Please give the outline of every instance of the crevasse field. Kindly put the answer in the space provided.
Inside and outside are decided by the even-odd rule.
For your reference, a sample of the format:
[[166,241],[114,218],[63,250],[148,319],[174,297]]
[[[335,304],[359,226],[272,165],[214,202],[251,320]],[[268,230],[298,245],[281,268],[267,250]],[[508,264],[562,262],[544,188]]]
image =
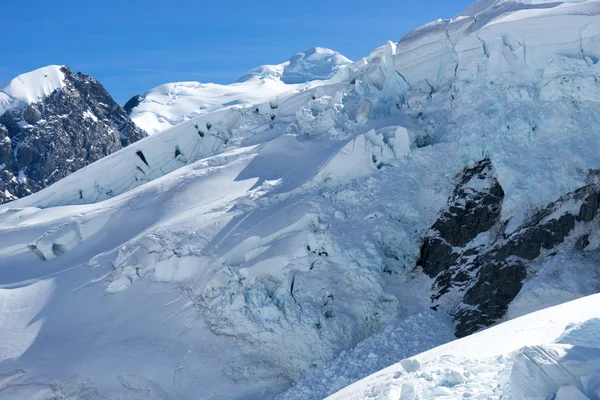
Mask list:
[[[131,118],[153,135],[87,166],[42,191],[0,207],[0,399],[322,399],[331,395],[331,399],[600,399],[600,284],[597,253],[562,254],[535,267],[499,325],[458,340],[448,311],[456,306],[452,293],[437,311],[431,310],[431,279],[416,267],[423,238],[446,205],[459,172],[489,158],[505,194],[501,217],[511,233],[537,209],[589,182],[589,169],[600,168],[600,1],[524,1],[480,0],[453,19],[435,21],[373,51],[371,55],[354,63],[327,49],[314,49],[281,65],[260,67],[230,86],[190,83],[169,84],[149,91]],[[0,90],[0,112],[42,98],[62,86],[60,68],[52,66],[24,75]],[[589,237],[591,248],[600,244],[599,232]]]

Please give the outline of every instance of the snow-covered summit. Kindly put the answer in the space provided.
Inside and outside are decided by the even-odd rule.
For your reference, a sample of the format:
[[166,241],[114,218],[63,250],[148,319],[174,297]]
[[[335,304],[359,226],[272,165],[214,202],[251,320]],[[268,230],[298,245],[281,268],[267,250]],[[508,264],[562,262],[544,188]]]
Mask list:
[[178,82],[164,84],[152,89],[145,94],[136,96],[130,100],[130,116],[137,125],[150,134],[155,134],[192,118],[207,114],[226,107],[257,104],[287,93],[297,92],[309,85],[317,85],[313,81],[328,79],[343,67],[352,62],[339,53],[329,49],[317,47],[298,53],[284,63],[276,65],[265,65],[251,70],[235,83],[228,85],[194,82]]
[[334,50],[320,47],[315,47],[298,53],[282,64],[274,65],[264,65],[256,68],[248,72],[237,81],[240,82],[245,82],[255,77],[277,79],[287,84],[296,84],[316,80],[325,80],[330,78],[338,72],[343,67],[351,63],[349,59]]
[[61,69],[65,66],[51,65],[17,76],[8,83],[0,87],[0,116],[10,109],[25,104],[29,104],[41,101],[56,90],[63,88],[65,84],[64,80],[65,76]]
[[18,76],[0,89],[0,203],[26,196],[55,182],[75,171],[145,136],[96,79],[81,73],[75,73],[65,66],[49,66]]

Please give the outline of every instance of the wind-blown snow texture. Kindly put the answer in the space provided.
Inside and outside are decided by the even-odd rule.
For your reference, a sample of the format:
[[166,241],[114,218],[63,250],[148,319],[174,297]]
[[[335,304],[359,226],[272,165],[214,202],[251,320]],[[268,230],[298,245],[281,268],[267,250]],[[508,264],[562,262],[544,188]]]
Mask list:
[[[0,208],[1,335],[16,339],[0,342],[1,398],[41,396],[199,399],[320,398],[380,368],[452,339],[452,332],[462,334],[596,291],[599,276],[588,266],[597,265],[600,147],[598,103],[600,2],[555,3],[479,2],[452,21],[437,21],[408,34],[397,45],[390,42],[358,62],[347,66],[332,78],[249,105],[221,108],[184,122],[89,165],[40,192]],[[575,392],[596,399],[597,343],[593,342],[598,298],[592,297],[503,325],[402,363],[403,370],[371,385],[371,379],[340,393],[337,398],[368,395],[409,399],[427,396],[511,398],[573,398]],[[542,375],[557,364],[577,379]],[[464,230],[449,229],[457,219],[466,222]],[[439,245],[424,248],[429,239]]]

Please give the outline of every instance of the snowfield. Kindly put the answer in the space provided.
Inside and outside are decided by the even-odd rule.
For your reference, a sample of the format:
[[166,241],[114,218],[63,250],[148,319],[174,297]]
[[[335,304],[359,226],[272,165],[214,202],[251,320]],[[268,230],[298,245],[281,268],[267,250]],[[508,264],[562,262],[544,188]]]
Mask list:
[[256,77],[265,79],[268,78],[281,81],[286,84],[295,84],[304,83],[310,81],[330,79],[345,66],[352,63],[349,59],[337,52],[327,48],[315,47],[298,53],[284,63],[276,65],[263,65],[248,72],[237,81],[240,82],[245,82]]
[[164,84],[153,89],[141,96],[140,103],[131,111],[131,118],[140,127],[150,134],[155,134],[198,116],[204,115],[226,107],[239,107],[276,100],[278,96],[286,97],[293,93],[297,93],[318,85],[322,81],[330,78],[351,61],[333,50],[322,48],[313,48],[297,54],[283,64],[262,66],[248,72],[235,83],[227,85],[193,82],[181,82]]
[[[297,63],[314,66],[314,55],[306,54],[281,68],[264,67],[232,86],[172,84],[152,90],[131,117],[143,128],[158,132],[76,172],[44,190],[0,208],[0,339],[0,399],[291,399],[426,398],[598,399],[600,369],[597,254],[600,234],[591,235],[585,252],[561,253],[536,265],[506,314],[506,323],[452,343],[454,327],[446,312],[456,306],[454,292],[437,311],[430,310],[432,280],[416,266],[423,238],[453,194],[458,173],[488,158],[505,193],[501,218],[510,233],[539,208],[593,180],[592,170],[600,169],[599,101],[600,1],[556,2],[479,1],[453,20],[440,20],[413,31],[397,43],[388,42],[366,58],[340,69],[330,80],[298,84],[284,82]],[[346,61],[322,49],[316,51],[318,74]],[[533,314],[522,315],[584,296],[588,297]],[[359,379],[394,364],[364,380]]]

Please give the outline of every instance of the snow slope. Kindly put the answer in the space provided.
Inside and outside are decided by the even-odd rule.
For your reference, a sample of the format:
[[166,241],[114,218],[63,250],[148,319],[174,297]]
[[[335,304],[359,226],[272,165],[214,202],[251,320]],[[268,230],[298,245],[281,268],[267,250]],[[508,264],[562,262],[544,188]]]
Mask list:
[[[3,330],[14,337],[28,337],[2,361],[3,371],[19,371],[19,385],[5,388],[17,398],[30,390],[93,392],[127,398],[134,393],[169,393],[176,398],[196,398],[210,394],[218,398],[268,398],[386,324],[427,309],[427,300],[421,289],[411,288],[411,281],[423,282],[423,277],[399,274],[405,261],[388,254],[390,290],[382,279],[383,250],[405,239],[391,234],[401,226],[411,227],[423,214],[432,215],[444,199],[427,189],[414,192],[366,181],[339,191],[337,183],[382,172],[377,179],[398,179],[415,186],[420,178],[412,169],[376,169],[380,162],[405,164],[410,158],[410,133],[400,126],[402,115],[375,122],[340,114],[341,126],[331,122],[301,123],[304,133],[295,134],[302,119],[314,120],[313,113],[296,115],[300,109],[327,109],[343,100],[339,85],[327,85],[278,101],[243,110],[223,110],[181,125],[163,134],[147,138],[74,174],[45,190],[0,209],[2,284],[9,299],[20,298],[18,288],[33,286],[24,298],[23,313]],[[408,205],[433,196],[440,204],[423,204],[404,221],[383,217],[395,208],[392,198],[405,198]],[[439,153],[426,151],[412,162],[418,172],[427,167]],[[47,285],[47,296],[27,307],[37,285]],[[149,351],[162,370],[145,361],[143,369],[135,366]],[[86,356],[64,356],[65,347],[55,342],[56,335],[64,337],[72,353]],[[123,350],[120,332],[131,332],[122,340],[143,343]],[[370,197],[358,196],[372,186],[382,193]],[[401,306],[393,292],[412,300]],[[40,356],[49,361],[45,366],[30,362]],[[56,359],[62,359],[60,370],[49,367]],[[229,348],[216,354],[203,348]],[[88,357],[98,359],[98,363],[88,368]],[[119,361],[124,351],[131,364]],[[448,185],[446,177],[440,177],[440,185]],[[356,291],[368,294],[356,300]],[[381,237],[383,228],[391,235]]]
[[[81,170],[38,193],[0,208],[0,254],[3,336],[20,339],[0,343],[3,398],[23,398],[31,395],[132,398],[271,398],[306,378],[288,398],[319,398],[393,361],[380,352],[364,353],[374,342],[393,347],[398,359],[450,339],[445,309],[429,314],[431,281],[415,267],[423,237],[454,190],[456,174],[488,157],[506,194],[501,218],[511,230],[535,209],[586,183],[590,169],[600,169],[600,137],[591,127],[598,126],[598,51],[599,1],[566,4],[502,2],[450,21],[437,21],[405,36],[398,44],[388,43],[327,81],[250,105],[224,108],[202,115],[132,145]],[[528,344],[551,344],[569,321],[582,322],[597,315],[589,308],[590,297],[564,321],[533,316],[548,336],[540,342],[533,341],[534,326],[505,347],[491,347],[485,339],[472,344],[477,353],[463,369],[459,360],[433,357],[429,375],[411,372],[425,392],[444,396],[466,388],[457,384],[466,374],[437,375],[441,367],[474,371],[476,393],[497,395],[497,375],[506,363],[491,364],[478,358],[508,353]],[[416,330],[439,318],[439,334],[403,347],[388,337]],[[573,278],[577,297],[595,289]],[[589,356],[577,373],[583,376],[596,359]],[[552,382],[540,383],[541,392],[555,390]],[[524,390],[517,377],[510,390]],[[589,249],[597,248],[599,240],[591,236]],[[355,369],[343,364],[348,359],[358,362]],[[569,350],[563,346],[552,351],[560,355]],[[472,345],[461,340],[456,350]],[[387,376],[378,397],[389,385]],[[515,307],[513,317],[525,309]]]
[[264,65],[256,68],[248,72],[237,81],[244,82],[256,77],[275,79],[287,84],[298,84],[316,80],[326,80],[331,78],[341,69],[345,66],[352,63],[351,61],[338,52],[326,48],[316,47],[298,53],[282,64],[274,65]]
[[342,390],[328,399],[427,399],[431,398],[460,399],[468,398],[493,399],[553,399],[562,400],[597,399],[600,393],[600,311],[597,306],[600,296],[597,294],[530,314],[406,359]]
[[133,109],[130,115],[133,121],[141,128],[152,135],[199,116],[207,114],[223,108],[241,106],[268,101],[288,92],[297,92],[303,89],[306,85],[287,85],[279,80],[255,78],[244,82],[227,85],[222,85],[209,83],[189,82],[168,83],[157,87],[144,94],[139,105]]
[[333,50],[321,48],[314,48],[298,54],[282,64],[261,66],[247,73],[236,83],[227,85],[193,82],[181,82],[164,84],[153,89],[141,96],[140,102],[131,112],[131,119],[149,134],[155,134],[192,118],[210,113],[222,108],[260,103],[305,90],[320,83],[308,83],[317,80],[325,80],[331,77],[344,66],[350,64],[350,60]]
[[64,75],[61,70],[62,66],[52,65],[29,72],[18,76],[8,83],[0,88],[0,115],[13,108],[40,101],[56,90],[64,87]]

